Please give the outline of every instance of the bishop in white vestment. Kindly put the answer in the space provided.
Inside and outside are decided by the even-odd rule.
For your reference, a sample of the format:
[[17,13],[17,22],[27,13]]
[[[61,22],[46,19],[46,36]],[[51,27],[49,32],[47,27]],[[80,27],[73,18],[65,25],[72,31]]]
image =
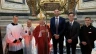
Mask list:
[[34,52],[36,51],[34,51],[36,46],[35,43],[35,39],[33,35],[33,30],[35,29],[31,26],[32,22],[33,21],[29,20],[27,22],[27,26],[24,27],[24,46],[25,44],[24,49],[24,54],[36,54]]

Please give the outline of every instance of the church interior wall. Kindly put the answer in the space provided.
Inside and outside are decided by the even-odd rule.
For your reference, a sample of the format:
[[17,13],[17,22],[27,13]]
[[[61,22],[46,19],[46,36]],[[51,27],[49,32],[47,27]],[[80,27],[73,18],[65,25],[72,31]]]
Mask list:
[[94,0],[95,1],[90,1],[84,2],[83,0],[79,0],[79,2],[77,4],[76,8],[76,12],[80,14],[81,13],[88,15],[92,14],[91,15],[93,14],[94,15],[96,11],[96,1]]
[[[16,15],[24,16],[25,15],[26,16],[30,14],[30,11],[28,5],[27,6],[26,0],[23,0],[17,2],[16,0],[0,0],[0,16],[7,16],[5,15],[10,16],[17,14]],[[24,3],[23,4],[24,1],[26,2]],[[20,4],[20,2],[21,2],[21,3]]]
[[84,23],[84,18],[87,17],[91,17],[93,21],[96,21],[96,0],[88,1],[84,2],[83,0],[79,0],[79,2],[77,3],[75,11],[76,11],[77,15],[77,19],[82,22]]

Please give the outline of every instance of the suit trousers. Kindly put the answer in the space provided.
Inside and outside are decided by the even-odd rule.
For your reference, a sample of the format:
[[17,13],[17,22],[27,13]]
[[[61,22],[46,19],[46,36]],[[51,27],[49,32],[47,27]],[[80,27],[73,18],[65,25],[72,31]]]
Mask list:
[[90,49],[88,45],[84,46],[85,45],[80,44],[82,54],[91,54],[92,48]]
[[63,40],[58,40],[60,39],[56,40],[57,39],[54,40],[53,38],[53,46],[54,54],[57,54],[57,44],[59,44],[59,54],[63,54]]
[[72,54],[76,54],[76,45],[78,44],[74,43],[70,43],[72,44],[66,42],[66,44],[67,54],[70,54],[70,48],[72,50]]

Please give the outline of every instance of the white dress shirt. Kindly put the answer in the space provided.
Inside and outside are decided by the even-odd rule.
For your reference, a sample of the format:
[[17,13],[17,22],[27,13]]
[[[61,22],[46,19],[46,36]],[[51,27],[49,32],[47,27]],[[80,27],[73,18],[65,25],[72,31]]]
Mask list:
[[58,34],[58,30],[59,22],[59,16],[57,17],[55,17],[55,22],[56,30],[56,34]]
[[71,25],[72,26],[74,22],[74,19],[71,23],[69,20],[69,22]]
[[[56,17],[55,18],[55,24],[58,23],[59,23],[59,17],[60,16]],[[57,17],[58,19],[56,19]],[[58,21],[57,22],[57,20],[58,20]]]

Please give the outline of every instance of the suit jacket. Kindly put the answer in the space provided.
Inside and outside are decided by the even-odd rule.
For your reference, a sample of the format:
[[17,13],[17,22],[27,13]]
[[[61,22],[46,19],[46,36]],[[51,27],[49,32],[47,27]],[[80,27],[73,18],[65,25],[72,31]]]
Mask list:
[[94,46],[94,42],[96,39],[96,28],[91,25],[87,27],[88,26],[83,25],[80,30],[80,36],[79,34],[80,42],[84,41],[87,42],[87,46],[91,47],[92,49]]
[[[60,35],[59,39],[63,40],[64,38],[64,34],[65,26],[66,22],[65,24],[65,19],[61,17],[59,17],[59,22],[58,31],[59,37]],[[51,17],[50,23],[50,27],[52,35],[52,38],[55,39],[54,34],[56,34],[56,28],[55,21],[55,17],[53,17],[52,19]]]
[[74,21],[72,27],[70,26],[70,22],[67,22],[66,25],[66,36],[65,34],[66,40],[71,39],[72,39],[72,43],[78,43],[78,37],[80,28],[80,24],[78,22]]
[[2,42],[1,31],[1,26],[0,28],[0,54],[3,54]]

